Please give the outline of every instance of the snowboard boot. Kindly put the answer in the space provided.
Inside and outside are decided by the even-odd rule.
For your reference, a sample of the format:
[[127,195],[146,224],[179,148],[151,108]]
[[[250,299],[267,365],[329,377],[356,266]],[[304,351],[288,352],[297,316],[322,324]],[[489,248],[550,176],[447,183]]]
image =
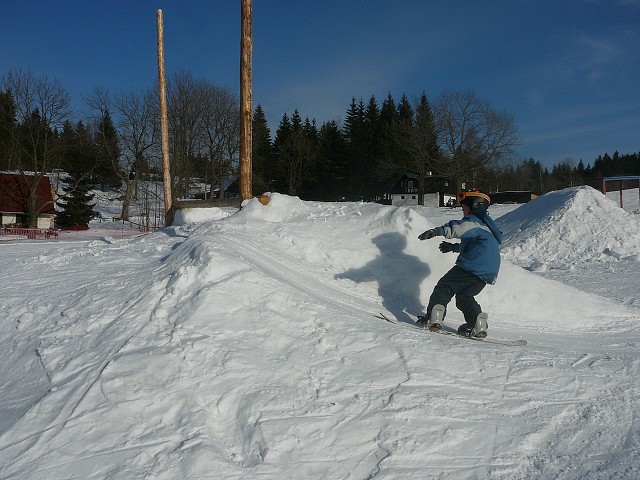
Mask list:
[[489,316],[485,313],[479,313],[474,327],[471,326],[467,323],[460,325],[457,331],[459,335],[478,338],[486,338],[487,334],[488,323],[487,321]]
[[486,338],[487,334],[488,322],[488,314],[483,312],[483,313],[478,314],[475,325],[472,331],[472,336],[479,338]]
[[425,317],[419,317],[418,324],[419,324],[433,332],[440,332],[444,323],[445,306],[438,304],[432,308],[430,317],[428,319]]

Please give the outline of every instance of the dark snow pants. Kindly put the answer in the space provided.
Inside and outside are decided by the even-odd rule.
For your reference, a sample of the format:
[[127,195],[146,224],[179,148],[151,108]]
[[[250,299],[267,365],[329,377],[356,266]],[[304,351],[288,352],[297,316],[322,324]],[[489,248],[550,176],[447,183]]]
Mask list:
[[471,327],[475,326],[476,321],[478,314],[482,312],[480,305],[477,303],[474,297],[482,291],[486,284],[482,279],[456,265],[440,279],[434,289],[429,301],[427,312],[427,318],[430,318],[432,307],[438,304],[442,305],[446,308],[448,304],[455,294],[457,308],[463,313],[466,323]]

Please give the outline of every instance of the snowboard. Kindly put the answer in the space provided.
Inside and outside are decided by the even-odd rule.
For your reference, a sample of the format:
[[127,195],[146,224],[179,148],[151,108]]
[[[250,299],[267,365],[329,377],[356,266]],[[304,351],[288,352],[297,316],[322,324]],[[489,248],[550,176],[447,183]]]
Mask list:
[[516,339],[512,340],[491,338],[487,337],[483,338],[479,338],[460,335],[455,332],[444,330],[444,329],[439,332],[432,332],[428,329],[422,327],[415,324],[402,323],[388,317],[382,313],[373,316],[404,328],[425,333],[449,336],[460,339],[506,346],[525,346],[528,341],[521,339]]

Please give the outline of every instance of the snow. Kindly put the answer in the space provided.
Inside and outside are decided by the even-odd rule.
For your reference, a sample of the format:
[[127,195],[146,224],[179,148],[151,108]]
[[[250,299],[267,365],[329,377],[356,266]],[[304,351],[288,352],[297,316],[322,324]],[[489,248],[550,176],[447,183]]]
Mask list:
[[503,230],[509,233],[504,243],[503,253],[505,258],[517,264],[523,265],[551,267],[566,269],[579,262],[592,261],[606,262],[612,259],[625,259],[640,260],[640,224],[634,216],[621,209],[612,201],[590,187],[580,187],[550,193],[502,217],[500,222]]
[[[640,307],[637,278],[640,274],[640,216],[619,208],[619,192],[610,192],[607,198],[590,187],[580,187],[550,193],[501,217],[498,223],[507,234],[502,249],[503,258],[544,276],[577,286],[581,289],[607,297],[620,302]],[[623,203],[627,208],[638,204],[638,189],[632,189],[625,192]]]
[[[452,266],[456,256],[438,252],[439,239],[419,242],[418,233],[462,215],[458,209],[393,207],[361,203],[318,203],[272,193],[268,206],[251,199],[240,210],[196,209],[181,212],[174,227],[143,235],[120,235],[121,225],[92,236],[1,244],[0,415],[0,478],[22,479],[376,478],[517,479],[639,479],[640,327],[638,235],[640,216],[626,213],[594,189],[576,188],[551,193],[522,206],[492,206],[490,212],[505,232],[502,269],[496,285],[487,287],[477,298],[489,315],[489,337],[528,340],[526,347],[505,347],[406,329],[373,317],[379,311],[406,323],[422,311],[436,280]],[[463,316],[451,304],[445,327],[456,329]],[[605,270],[611,278],[593,278]]]

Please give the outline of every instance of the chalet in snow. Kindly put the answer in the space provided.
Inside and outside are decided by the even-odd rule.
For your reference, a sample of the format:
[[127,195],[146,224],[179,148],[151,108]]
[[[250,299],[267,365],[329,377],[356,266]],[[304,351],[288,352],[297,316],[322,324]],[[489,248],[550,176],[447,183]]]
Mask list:
[[[413,173],[405,172],[382,197],[381,203],[397,206],[408,206],[419,205],[419,177]],[[450,182],[446,177],[430,175],[426,177],[425,187],[423,197],[423,206],[434,207],[453,205],[456,200],[456,194],[445,193],[451,191]]]
[[[240,186],[239,177],[236,175],[226,179],[224,183],[224,199],[234,199],[240,197]],[[211,187],[205,182],[201,182],[195,187],[191,189],[189,196],[190,199],[202,200],[211,199]],[[218,184],[213,186],[213,199],[220,199],[220,184]]]
[[[27,227],[29,222],[29,215],[31,208],[30,196],[35,193],[35,209],[38,213],[37,224],[37,229],[53,229],[55,218],[54,196],[49,177],[45,175],[38,177],[32,175],[5,173],[0,173],[0,227],[16,226],[21,227]],[[35,192],[32,191],[35,186]]]

